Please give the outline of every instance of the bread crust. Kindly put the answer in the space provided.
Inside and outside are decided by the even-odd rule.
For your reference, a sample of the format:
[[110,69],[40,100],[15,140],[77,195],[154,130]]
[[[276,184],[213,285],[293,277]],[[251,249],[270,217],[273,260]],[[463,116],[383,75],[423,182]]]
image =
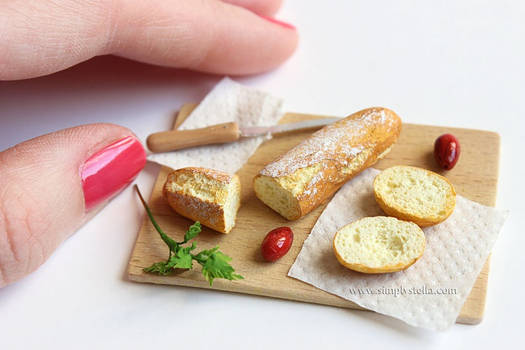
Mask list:
[[237,190],[240,191],[240,181],[237,175],[232,175],[218,170],[195,167],[189,167],[176,170],[168,174],[166,182],[163,188],[163,195],[174,211],[181,215],[194,221],[198,221],[203,225],[221,233],[229,233],[231,229],[227,230],[224,210],[223,206],[217,202],[201,199],[191,195],[178,191],[172,191],[172,185],[181,174],[192,176],[200,174],[211,180],[215,180],[224,184],[235,182],[237,186]]
[[[290,220],[296,220],[307,214],[327,200],[345,183],[357,174],[376,163],[378,159],[386,154],[397,140],[401,130],[401,119],[396,113],[388,109],[380,107],[374,107],[359,111],[333,124],[329,125],[318,131],[262,169],[254,179],[254,184],[259,178],[266,177],[285,190],[279,183],[279,179],[292,177],[299,170],[313,166],[320,165],[320,169],[298,194],[294,195],[294,208],[289,215],[280,214]],[[271,207],[264,198],[264,194],[260,193],[255,189],[256,196]]]
[[403,167],[423,170],[427,173],[440,178],[446,182],[450,187],[453,195],[452,200],[446,202],[445,215],[429,216],[419,216],[404,210],[399,206],[392,206],[387,204],[385,198],[381,195],[380,191],[376,190],[376,181],[380,174],[377,175],[373,182],[374,194],[376,201],[381,208],[387,215],[392,216],[405,221],[411,221],[422,227],[432,226],[440,223],[446,220],[453,212],[455,208],[456,202],[455,198],[456,194],[454,187],[450,181],[445,177],[441,175],[425,169],[411,166],[403,166]]
[[366,265],[354,263],[354,264],[346,262],[339,253],[336,247],[335,243],[338,232],[334,236],[332,243],[332,247],[337,260],[340,264],[349,269],[355,271],[363,273],[370,274],[389,273],[401,271],[407,269],[420,259],[423,255],[426,248],[426,239],[423,243],[423,247],[419,256],[413,259],[413,260],[406,264],[385,265],[380,267],[371,267]]
[[407,264],[386,265],[381,267],[374,268],[361,264],[352,264],[348,263],[342,258],[338,252],[335,247],[335,243],[333,241],[333,248],[336,258],[340,264],[349,269],[359,272],[369,274],[389,273],[401,271],[406,269],[413,265],[416,261],[420,259],[423,254],[424,250],[419,256],[409,263]]

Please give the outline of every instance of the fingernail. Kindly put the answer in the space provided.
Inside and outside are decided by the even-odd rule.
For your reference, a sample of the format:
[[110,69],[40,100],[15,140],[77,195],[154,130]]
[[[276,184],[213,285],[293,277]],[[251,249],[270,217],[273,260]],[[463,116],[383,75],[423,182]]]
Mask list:
[[146,154],[144,149],[140,142],[132,136],[128,136],[113,143],[105,147],[94,154],[84,163],[80,170],[84,195],[86,212],[109,198],[130,183],[143,168],[146,161]]
[[260,17],[268,21],[282,26],[286,28],[295,30],[296,28],[295,26],[289,23],[281,21],[271,17],[260,15]]

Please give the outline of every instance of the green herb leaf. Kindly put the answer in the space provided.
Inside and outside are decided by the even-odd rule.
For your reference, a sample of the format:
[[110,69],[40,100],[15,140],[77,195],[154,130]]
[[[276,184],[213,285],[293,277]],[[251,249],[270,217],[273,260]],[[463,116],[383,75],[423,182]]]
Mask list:
[[235,280],[244,279],[241,275],[233,273],[236,271],[229,263],[232,259],[228,256],[218,250],[220,247],[216,247],[211,250],[204,253],[202,252],[197,255],[198,257],[200,254],[200,260],[196,257],[198,262],[202,265],[202,273],[209,282],[211,287],[215,278],[223,278],[229,280]]
[[180,248],[174,255],[170,257],[169,262],[168,264],[173,268],[191,269],[192,267],[192,260],[193,260],[190,252],[191,248],[192,247],[186,247],[184,248]]
[[153,217],[150,209],[141,194],[136,184],[135,188],[150,220],[162,239],[169,248],[169,255],[167,260],[162,262],[158,262],[148,267],[143,269],[145,272],[166,275],[172,272],[175,268],[190,269],[193,267],[192,261],[195,260],[202,266],[202,273],[209,282],[211,287],[215,278],[222,278],[230,280],[238,280],[244,278],[240,275],[235,273],[234,268],[228,263],[232,259],[220,251],[218,246],[208,250],[204,250],[195,255],[190,252],[196,249],[196,243],[192,242],[191,246],[185,248],[183,245],[197,236],[201,231],[201,225],[198,221],[191,225],[185,234],[184,241],[179,243],[174,240],[164,233]]
[[169,274],[172,270],[172,268],[168,266],[168,262],[157,262],[148,267],[143,269],[145,272],[152,273],[156,273],[160,275],[165,275]]
[[185,243],[198,236],[202,229],[199,221],[196,221],[193,225],[192,224],[186,232],[184,238],[184,242],[182,243]]
[[217,251],[219,250],[219,247],[217,246],[213,248],[208,250],[204,250],[200,252],[196,255],[194,256],[195,260],[201,264],[202,266],[209,258],[209,257]]

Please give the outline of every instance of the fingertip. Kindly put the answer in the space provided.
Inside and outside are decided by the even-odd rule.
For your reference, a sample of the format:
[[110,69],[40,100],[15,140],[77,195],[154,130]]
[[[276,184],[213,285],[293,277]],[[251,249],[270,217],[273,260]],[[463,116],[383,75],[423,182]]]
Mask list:
[[[148,10],[146,4],[139,3],[123,8],[118,23],[114,42],[111,46],[114,54],[153,64],[203,71],[209,73],[233,75],[243,75],[261,73],[277,67],[292,55],[298,45],[298,33],[290,24],[265,15],[261,16],[250,10],[221,1],[197,1],[195,2],[164,2],[158,5],[157,11],[148,12],[148,20],[144,22],[144,13]],[[151,26],[150,23],[158,23],[166,24],[161,26]]]
[[145,150],[136,137],[129,129],[113,124],[90,124],[59,131],[37,137],[0,152],[0,187],[2,191],[0,198],[0,278],[0,286],[14,282],[38,268],[59,244],[85,222],[112,197],[132,181],[145,164]]
[[226,28],[219,28],[219,32],[224,31],[223,35],[217,36],[205,59],[190,68],[213,73],[219,73],[233,75],[246,75],[262,73],[275,68],[290,58],[298,46],[299,36],[297,31],[292,24],[266,16],[259,15],[237,7],[236,11],[231,11],[231,17],[223,20],[229,24]]
[[129,135],[112,142],[103,147],[89,157],[80,168],[80,174],[81,178],[85,204],[85,210],[89,211],[95,208],[100,204],[103,203],[130,183],[144,167],[146,163],[146,153],[144,148],[137,138],[131,135]]

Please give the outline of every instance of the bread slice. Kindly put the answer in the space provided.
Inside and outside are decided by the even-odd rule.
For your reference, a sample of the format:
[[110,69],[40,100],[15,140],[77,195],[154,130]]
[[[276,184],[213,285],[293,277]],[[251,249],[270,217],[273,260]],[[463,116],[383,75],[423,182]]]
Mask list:
[[163,194],[172,208],[178,213],[183,216],[199,222],[205,226],[217,231],[224,233],[229,233],[234,226],[237,212],[240,206],[241,188],[240,182],[238,176],[211,169],[192,167],[175,170],[169,174],[163,189]]
[[401,128],[401,119],[391,110],[379,107],[375,107],[362,110],[319,130],[276,160],[266,165],[254,179],[254,188],[256,196],[268,206],[289,220],[299,219],[320,205],[332,196],[343,184],[387,154],[399,135]]
[[403,220],[412,221],[422,227],[434,225],[443,221],[451,215],[455,207],[456,199],[456,194],[453,186],[448,179],[440,175],[425,169],[408,166],[395,166],[385,170],[376,176],[373,186],[376,200],[385,213]]
[[333,247],[337,260],[344,266],[352,270],[365,273],[386,273],[404,270],[416,262],[423,254],[426,242],[422,229],[414,223],[400,220],[392,217],[379,216],[375,217],[366,217],[349,224],[340,229],[336,234],[333,241]]

